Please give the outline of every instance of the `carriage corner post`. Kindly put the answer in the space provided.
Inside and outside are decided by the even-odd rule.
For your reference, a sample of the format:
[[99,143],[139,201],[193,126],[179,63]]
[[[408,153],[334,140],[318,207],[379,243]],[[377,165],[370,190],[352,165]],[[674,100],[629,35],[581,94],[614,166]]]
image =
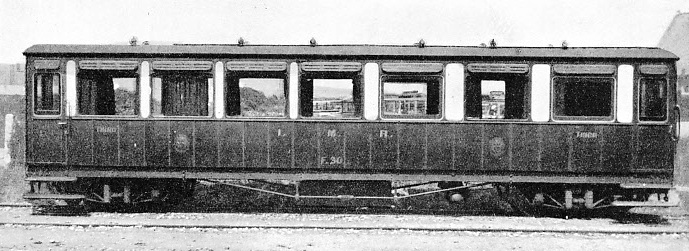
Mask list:
[[[292,198],[307,203],[388,203],[441,192],[448,201],[461,204],[474,186],[495,187],[515,209],[527,213],[542,209],[566,211],[637,207],[669,207],[677,205],[671,192],[676,160],[688,152],[683,150],[679,107],[687,97],[677,95],[676,55],[662,49],[635,47],[487,47],[433,46],[422,41],[410,46],[363,45],[320,46],[315,41],[308,45],[254,45],[244,42],[228,45],[34,45],[26,50],[26,163],[33,190],[24,198],[56,205],[99,207],[132,207],[146,203],[175,204],[189,199],[199,181],[240,180],[233,187]],[[433,184],[433,191],[414,193],[409,188]]]

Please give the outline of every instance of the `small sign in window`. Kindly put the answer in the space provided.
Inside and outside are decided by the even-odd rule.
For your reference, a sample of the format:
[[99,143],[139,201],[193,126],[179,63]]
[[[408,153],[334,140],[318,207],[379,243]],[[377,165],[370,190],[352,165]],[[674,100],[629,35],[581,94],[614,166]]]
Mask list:
[[505,119],[505,81],[485,80],[481,80],[481,86],[482,114],[481,118],[486,119]]

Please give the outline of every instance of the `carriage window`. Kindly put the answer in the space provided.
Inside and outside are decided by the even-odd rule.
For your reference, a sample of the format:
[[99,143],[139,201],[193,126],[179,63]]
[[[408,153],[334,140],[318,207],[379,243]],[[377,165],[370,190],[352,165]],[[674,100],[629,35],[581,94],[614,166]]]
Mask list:
[[528,79],[524,74],[472,74],[467,78],[466,93],[466,110],[468,118],[481,119],[522,119],[526,118],[525,108],[526,106],[525,91]]
[[201,72],[182,71],[176,72],[172,71],[168,72],[155,74],[152,80],[152,85],[151,106],[153,115],[172,116],[209,116],[209,107],[212,105],[212,96],[213,78],[209,74]]
[[440,116],[440,78],[436,77],[407,77],[403,78],[385,78],[383,81],[383,116],[397,116],[420,117],[420,118],[429,117],[434,118]]
[[58,74],[50,73],[51,74],[46,73],[42,74],[36,74],[34,78],[34,113],[38,115],[56,115],[60,114],[61,95],[60,84],[60,77]]
[[138,110],[137,77],[135,71],[116,71],[94,70],[81,70],[78,75],[78,83],[77,87],[78,101],[78,113],[84,115],[138,115]]
[[248,78],[228,77],[228,81],[226,95],[226,113],[228,116],[261,117],[284,117],[286,113],[286,101],[285,88],[286,82],[284,78]]
[[360,94],[360,87],[358,77],[336,79],[322,78],[303,78],[300,87],[301,116],[308,117],[330,119],[353,118],[361,117]]
[[642,121],[664,121],[666,118],[667,103],[666,80],[659,78],[642,78],[640,83],[639,96],[639,119]]
[[591,77],[556,77],[553,86],[554,115],[558,117],[578,117],[574,119],[585,117],[604,117],[602,120],[612,116],[613,106],[614,82],[613,78]]

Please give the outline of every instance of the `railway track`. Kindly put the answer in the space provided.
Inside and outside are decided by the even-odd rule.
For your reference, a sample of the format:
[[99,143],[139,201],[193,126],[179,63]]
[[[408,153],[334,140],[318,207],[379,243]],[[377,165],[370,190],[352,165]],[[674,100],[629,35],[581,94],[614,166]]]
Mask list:
[[30,215],[29,209],[20,207],[0,207],[0,211],[12,212],[6,217],[0,216],[0,226],[53,227],[116,228],[210,229],[264,229],[321,230],[394,231],[456,232],[501,233],[538,233],[600,235],[669,235],[674,234],[689,235],[689,217],[665,217],[647,216],[617,220],[603,219],[586,220],[582,219],[566,220],[562,219],[500,216],[469,216],[376,214],[334,213],[305,214],[295,213],[133,213],[126,214],[118,213],[92,213],[90,217],[62,217]]
[[104,224],[96,223],[58,223],[36,222],[27,223],[17,222],[0,222],[0,225],[19,226],[43,226],[66,227],[88,227],[92,228],[97,227],[113,228],[117,227],[124,228],[128,227],[147,228],[173,228],[196,229],[277,229],[310,230],[318,229],[327,230],[371,230],[398,231],[402,230],[411,231],[444,232],[476,232],[497,233],[501,232],[508,233],[549,233],[572,234],[599,234],[608,235],[612,234],[635,235],[650,235],[689,234],[689,230],[639,230],[635,231],[621,230],[596,230],[574,229],[567,230],[563,229],[549,229],[545,228],[539,229],[517,228],[464,228],[460,227],[448,228],[424,227],[386,227],[364,226],[326,226],[322,225],[316,226],[284,225],[278,226],[266,224],[267,225],[210,225],[188,224],[135,224],[113,223]]

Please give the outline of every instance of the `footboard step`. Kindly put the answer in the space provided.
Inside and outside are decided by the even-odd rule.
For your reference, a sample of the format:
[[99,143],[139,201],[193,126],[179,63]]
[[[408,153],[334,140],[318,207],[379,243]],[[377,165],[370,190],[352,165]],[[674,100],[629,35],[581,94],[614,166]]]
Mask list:
[[26,200],[33,200],[48,199],[69,200],[80,200],[85,199],[85,195],[75,194],[26,194],[22,197]]
[[34,182],[72,182],[77,181],[77,177],[56,177],[52,176],[48,177],[49,176],[43,177],[39,176],[35,176],[33,177],[29,177],[25,179],[25,181]]

